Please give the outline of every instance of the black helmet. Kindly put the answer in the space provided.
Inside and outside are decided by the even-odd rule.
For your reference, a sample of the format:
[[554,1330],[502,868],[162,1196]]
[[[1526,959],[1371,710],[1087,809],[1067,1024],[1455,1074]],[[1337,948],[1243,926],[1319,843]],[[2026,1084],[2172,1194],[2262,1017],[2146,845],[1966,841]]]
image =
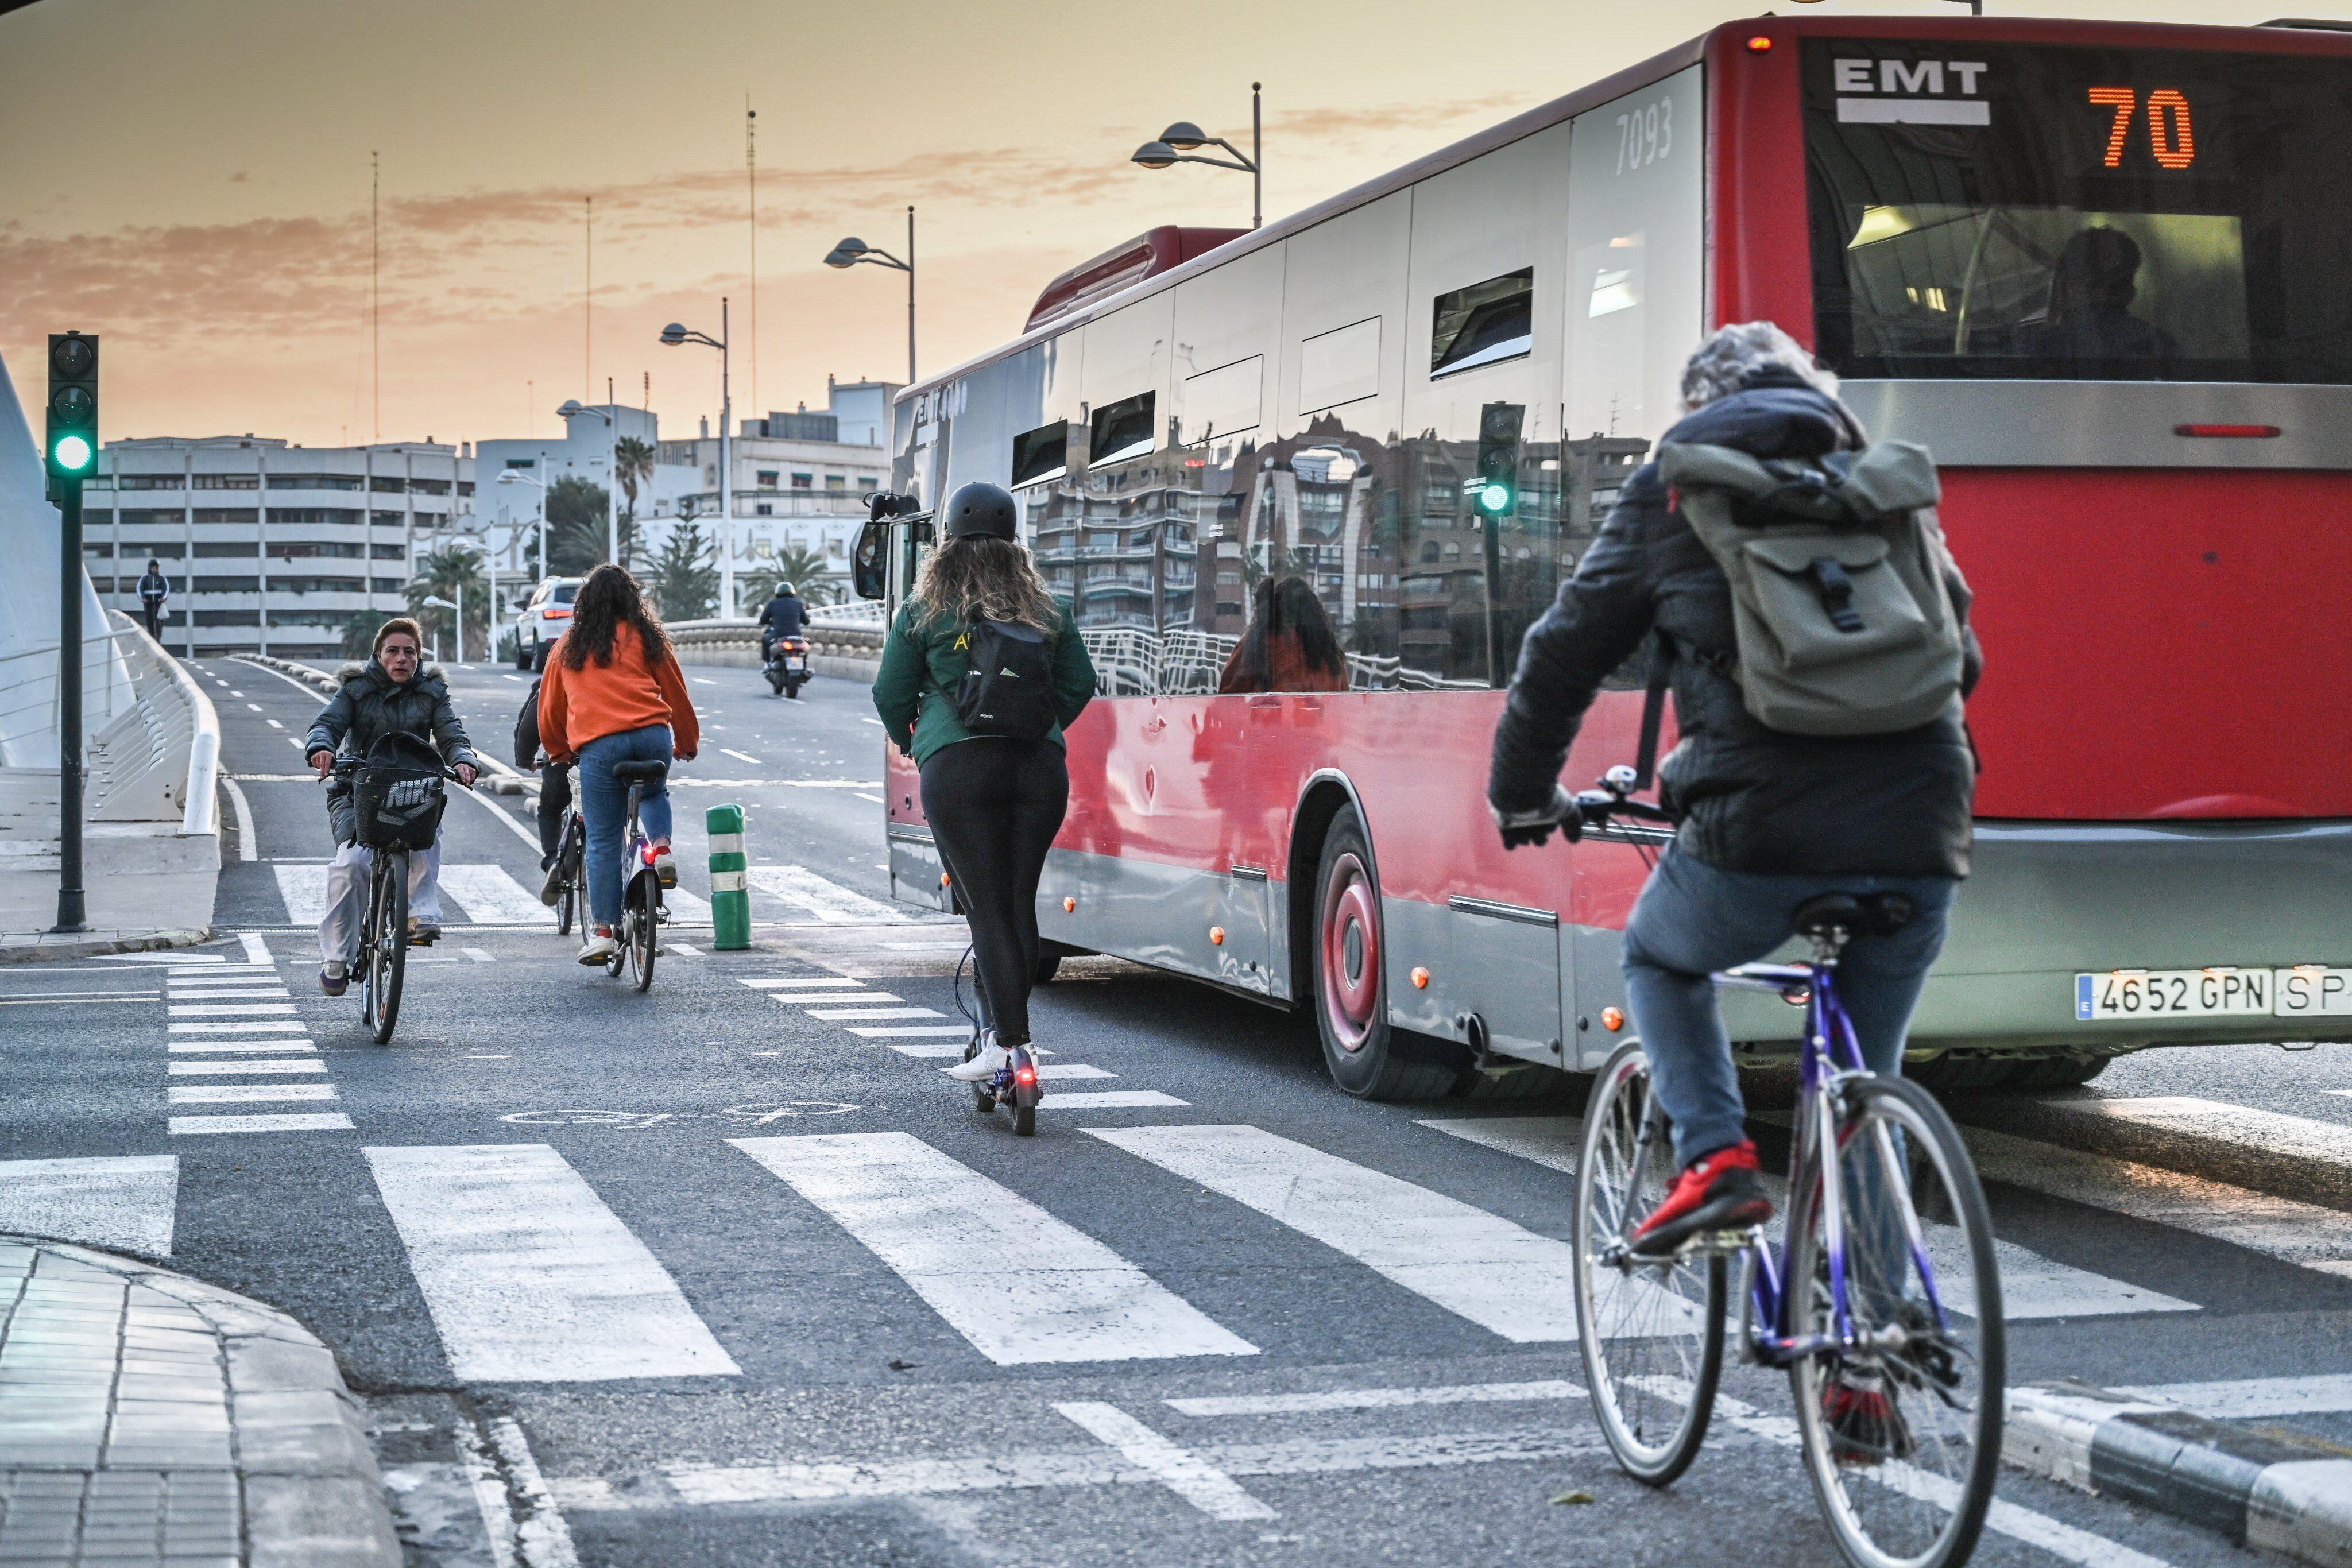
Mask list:
[[945,537],[950,539],[972,535],[1012,540],[1016,538],[1017,507],[1012,496],[1003,487],[984,482],[971,482],[956,489],[943,510]]

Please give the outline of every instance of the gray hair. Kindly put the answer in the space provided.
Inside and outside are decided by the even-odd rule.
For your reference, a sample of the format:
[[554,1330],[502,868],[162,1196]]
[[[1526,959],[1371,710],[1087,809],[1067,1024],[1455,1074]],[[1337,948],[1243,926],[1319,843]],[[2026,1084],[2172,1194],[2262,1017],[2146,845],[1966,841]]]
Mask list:
[[1838,377],[1817,365],[1811,354],[1774,323],[1761,320],[1724,325],[1705,340],[1686,362],[1680,387],[1685,408],[1693,411],[1738,391],[1755,373],[1771,367],[1792,372],[1831,398],[1838,397]]

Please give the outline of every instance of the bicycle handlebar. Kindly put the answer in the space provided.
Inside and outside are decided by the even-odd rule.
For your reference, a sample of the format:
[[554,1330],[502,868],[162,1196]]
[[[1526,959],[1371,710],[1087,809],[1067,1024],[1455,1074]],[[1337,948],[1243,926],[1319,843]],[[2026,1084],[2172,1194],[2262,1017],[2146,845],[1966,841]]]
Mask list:
[[[321,777],[319,781],[324,782],[331,779],[348,778],[361,768],[369,765],[365,758],[353,756],[338,756],[327,775]],[[444,764],[437,769],[441,777],[449,781],[463,783],[454,767]],[[478,778],[482,777],[482,770],[478,769]]]

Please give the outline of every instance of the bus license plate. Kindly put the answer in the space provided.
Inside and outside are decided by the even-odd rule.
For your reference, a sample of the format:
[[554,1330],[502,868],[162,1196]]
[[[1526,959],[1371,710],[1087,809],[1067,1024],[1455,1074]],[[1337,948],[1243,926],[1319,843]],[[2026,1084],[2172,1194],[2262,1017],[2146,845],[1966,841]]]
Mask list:
[[2075,976],[2075,1015],[2078,1021],[2272,1014],[2277,992],[2273,972],[2269,969],[2210,968],[2175,971],[2116,971]]
[[2276,994],[2275,1014],[2282,1017],[2352,1015],[2352,969],[2326,967],[2320,965],[2277,970],[2274,980]]

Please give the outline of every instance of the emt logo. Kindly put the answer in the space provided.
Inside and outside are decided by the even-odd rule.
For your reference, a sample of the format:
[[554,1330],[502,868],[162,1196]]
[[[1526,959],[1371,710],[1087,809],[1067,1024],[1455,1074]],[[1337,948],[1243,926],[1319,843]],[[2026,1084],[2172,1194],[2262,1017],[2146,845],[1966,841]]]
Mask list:
[[1893,123],[1978,126],[1990,124],[1990,104],[1978,95],[1987,66],[1984,62],[1928,60],[1912,62],[1890,59],[1838,58],[1833,63],[1838,120],[1843,123]]

